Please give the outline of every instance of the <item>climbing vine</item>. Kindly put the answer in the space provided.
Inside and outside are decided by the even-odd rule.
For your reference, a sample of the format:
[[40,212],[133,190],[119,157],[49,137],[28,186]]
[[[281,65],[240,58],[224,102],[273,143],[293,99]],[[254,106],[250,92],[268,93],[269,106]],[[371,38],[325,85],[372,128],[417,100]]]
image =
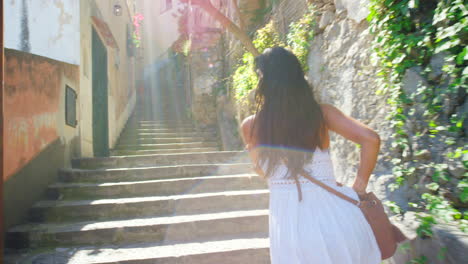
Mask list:
[[[287,44],[282,41],[279,34],[275,28],[273,22],[271,21],[266,25],[255,33],[255,37],[253,43],[261,54],[265,49],[276,46],[287,47],[297,56],[306,73],[307,69],[308,71],[307,60],[309,49],[309,44],[313,37],[314,33],[313,29],[315,24],[315,9],[313,5],[310,5],[309,10],[302,18],[297,21],[290,24],[289,28],[289,32],[286,39]],[[247,51],[243,56],[241,61],[235,70],[233,77],[233,87],[234,85],[236,99],[243,104],[250,91],[256,87],[258,81],[256,73],[254,71],[254,56]]]
[[[392,140],[392,147],[397,155],[392,159],[395,182],[389,186],[392,191],[405,185],[420,194],[420,198],[409,203],[409,208],[416,211],[419,224],[417,232],[420,237],[432,237],[432,225],[442,221],[457,224],[464,232],[468,231],[468,172],[468,147],[464,130],[464,123],[468,113],[456,110],[454,104],[462,105],[466,98],[468,69],[467,71],[468,12],[463,0],[420,1],[416,0],[371,0],[370,13],[367,19],[370,24],[370,31],[375,37],[373,45],[374,59],[378,61],[380,66],[377,94],[386,95],[391,110],[387,117],[393,129]],[[421,77],[416,91],[404,86],[409,77],[404,76]],[[396,213],[402,213],[402,209],[394,202],[388,202],[390,209]],[[454,172],[449,169],[449,165],[460,167],[462,171]],[[441,70],[437,70],[436,58],[442,61]],[[434,154],[432,148],[437,145],[443,150]],[[420,257],[420,262],[413,261],[412,263],[423,263],[424,257]]]
[[[236,69],[233,78],[233,85],[235,89],[236,93],[236,99],[242,101],[248,94],[252,89],[254,89],[258,81],[256,73],[254,71],[254,56],[249,52],[245,52],[242,58],[241,62]],[[266,49],[270,47],[277,46],[286,46],[280,40],[279,36],[274,27],[273,22],[271,22],[256,32],[255,37],[253,41],[254,45],[258,50],[261,53]]]
[[311,6],[308,13],[307,13],[300,19],[296,22],[291,23],[287,37],[287,43],[291,50],[298,58],[305,72],[309,69],[307,60],[309,52],[310,44],[313,39],[314,35],[315,19],[316,14],[313,6]]

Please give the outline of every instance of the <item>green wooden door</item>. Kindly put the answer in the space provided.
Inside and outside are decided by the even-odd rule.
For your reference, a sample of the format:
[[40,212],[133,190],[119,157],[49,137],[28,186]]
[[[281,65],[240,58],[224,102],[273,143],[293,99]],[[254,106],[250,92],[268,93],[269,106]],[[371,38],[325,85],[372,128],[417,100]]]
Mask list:
[[106,49],[94,28],[92,30],[92,85],[93,125],[93,144],[94,156],[98,157],[109,156],[109,140],[108,136],[109,132],[108,123],[108,91],[107,68],[107,54]]

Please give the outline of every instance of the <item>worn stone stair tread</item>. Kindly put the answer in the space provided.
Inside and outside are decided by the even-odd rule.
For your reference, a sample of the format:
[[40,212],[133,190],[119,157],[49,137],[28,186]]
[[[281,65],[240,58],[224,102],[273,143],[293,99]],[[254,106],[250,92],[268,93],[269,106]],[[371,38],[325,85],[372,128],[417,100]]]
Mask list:
[[143,133],[144,132],[137,133],[133,131],[128,131],[130,132],[124,132],[121,134],[121,138],[127,138],[131,136],[135,137],[142,136],[165,136],[180,137],[184,136],[211,135],[217,135],[213,132],[205,131],[182,132],[163,132]]
[[198,139],[196,140],[191,140],[192,142],[195,141],[202,141],[210,139],[213,140],[217,140],[218,138],[219,137],[214,134],[204,133],[179,133],[175,134],[169,133],[165,133],[167,134],[162,134],[140,135],[124,135],[120,137],[119,138],[118,143],[121,144],[130,141],[130,142],[135,141],[141,140],[148,141],[167,140],[180,138],[187,139]]
[[169,126],[194,126],[194,123],[192,122],[185,122],[187,121],[181,122],[160,122],[146,121],[148,122],[140,121],[131,121],[131,123],[129,123],[133,125],[136,124],[147,126],[148,125]]
[[[199,136],[200,137],[192,136],[181,136],[177,137],[164,137],[160,138],[156,137],[152,139],[157,140],[162,139],[169,140],[187,140],[197,139],[199,140],[204,139],[203,137]],[[198,140],[193,140],[196,141]],[[136,137],[135,139],[137,139]]]
[[232,160],[232,162],[249,161],[249,158],[246,151],[207,151],[203,152],[183,153],[155,154],[133,155],[92,158],[81,158],[72,160],[73,167],[80,169],[97,169],[109,166],[115,167],[117,168],[123,166],[142,166],[150,164],[167,165],[173,165],[181,162],[190,164],[205,163],[208,161],[220,162],[221,161],[227,162]]
[[183,132],[188,133],[186,132],[196,133],[200,131],[195,128],[179,128],[173,127],[175,128],[146,128],[143,130],[137,128],[137,129],[130,131],[124,131],[123,130],[122,135],[131,134],[137,134],[156,133],[176,133]]
[[144,158],[149,157],[167,157],[167,159],[171,159],[175,157],[182,156],[200,156],[214,154],[218,155],[219,153],[220,155],[227,154],[247,154],[247,152],[245,151],[205,151],[207,152],[185,153],[181,153],[159,154],[152,154],[138,155],[124,156],[98,157],[88,158],[84,158],[74,159],[77,160],[81,160],[85,161],[90,160],[101,160],[106,161],[104,160],[121,159],[136,159],[140,157]]
[[[244,250],[255,251],[243,258],[248,264],[252,253],[262,254],[264,262],[260,263],[269,263],[269,239],[265,237],[255,237],[251,238],[238,238],[225,240],[207,241],[200,241],[187,243],[169,244],[149,244],[131,245],[123,247],[104,246],[92,248],[82,248],[74,251],[68,263],[72,264],[95,263],[93,264],[116,263],[131,263],[131,261],[155,261],[152,263],[181,263],[185,264],[192,263],[200,263],[199,261],[203,261],[203,263],[213,263],[207,255],[212,254],[221,254],[224,259],[223,263],[240,263],[238,258],[235,262],[231,262],[228,254],[224,254],[231,252],[237,255],[242,254]],[[198,255],[203,259],[198,258],[197,262],[192,262],[191,258]],[[207,258],[207,262],[201,260]]]
[[80,185],[66,185],[50,187],[47,189],[48,199],[52,198],[64,200],[73,200],[86,198],[90,199],[109,198],[123,198],[131,196],[138,197],[154,195],[169,195],[210,192],[230,191],[239,190],[249,190],[262,188],[266,188],[266,182],[261,177],[255,176],[247,176],[238,175],[234,176],[216,176],[177,178],[171,181],[147,180],[142,179],[131,182],[128,181],[99,184],[93,183],[89,184],[83,183]]
[[144,170],[163,168],[181,168],[192,167],[209,166],[213,167],[214,166],[230,166],[243,165],[248,166],[252,164],[250,163],[206,163],[202,164],[187,164],[177,165],[155,166],[150,166],[130,168],[118,168],[96,169],[87,169],[71,168],[61,169],[60,172],[65,173],[70,173],[75,172],[80,173],[97,172],[95,173],[104,172],[112,172],[127,171],[129,170],[133,172],[136,172]]
[[213,139],[214,138],[202,137],[158,137],[156,138],[139,138],[127,139],[123,139],[119,141],[119,145],[130,145],[133,143],[158,144],[169,144],[178,143],[199,142],[203,142],[212,141]]
[[225,191],[215,189],[210,192],[189,192],[185,194],[176,193],[172,195],[165,196],[141,193],[146,196],[135,197],[135,195],[123,195],[123,198],[115,198],[115,196],[105,196],[92,200],[86,197],[85,200],[44,200],[37,203],[32,207],[28,218],[31,223],[58,222],[62,223],[67,222],[97,220],[126,219],[137,217],[162,216],[181,214],[192,214],[207,213],[225,211],[263,209],[268,208],[269,198],[269,191],[264,187],[253,187],[257,189],[235,191],[229,190]]
[[250,163],[219,163],[217,164],[187,164],[179,166],[140,167],[132,167],[108,170],[89,170],[71,169],[61,172],[60,175],[61,182],[68,183],[75,183],[79,182],[84,183],[126,182],[131,181],[183,178],[208,176],[217,175],[251,174],[252,172]]
[[131,150],[143,150],[152,149],[150,150],[159,149],[173,149],[191,147],[195,146],[200,147],[214,147],[218,145],[218,143],[214,141],[200,141],[198,142],[193,142],[173,143],[169,143],[147,144],[142,144],[124,145],[120,145],[115,148],[114,147],[114,151],[119,151],[124,150],[122,151]]
[[255,190],[229,191],[219,192],[188,194],[161,196],[132,197],[128,198],[101,199],[93,200],[66,200],[62,201],[58,200],[43,200],[36,203],[33,207],[36,208],[64,207],[82,206],[87,205],[118,204],[124,204],[137,203],[158,201],[171,200],[176,200],[193,199],[205,197],[233,196],[249,195],[262,194],[268,194],[270,190],[266,189],[257,189]]
[[233,174],[231,175],[204,176],[192,177],[183,177],[179,178],[159,179],[152,180],[134,181],[127,181],[113,182],[91,183],[82,183],[78,182],[74,183],[55,183],[50,185],[49,188],[71,188],[94,187],[110,187],[126,185],[134,185],[141,184],[143,185],[151,183],[179,182],[186,181],[200,180],[221,179],[244,178],[249,178],[260,177],[255,174]]
[[145,150],[114,150],[110,152],[114,153],[110,156],[113,157],[118,157],[123,155],[128,156],[132,154],[129,154],[115,155],[115,153],[136,153],[133,155],[152,154],[177,154],[190,153],[204,151],[215,151],[219,150],[218,147],[204,147],[202,148],[196,147],[192,148],[187,148],[171,149],[167,149]]
[[[191,130],[198,131],[196,127],[192,125],[174,126],[169,126],[151,125],[140,125],[136,127],[135,126],[133,131],[142,132],[140,131],[145,131],[164,130]],[[123,131],[123,133],[125,132],[127,131]]]
[[141,171],[156,169],[166,169],[175,168],[173,169],[181,168],[181,169],[193,167],[210,167],[233,166],[250,166],[252,163],[242,162],[237,162],[235,163],[212,163],[190,164],[173,165],[159,166],[150,166],[131,168],[121,168],[99,169],[85,169],[69,168],[60,170],[61,173],[81,173],[85,174],[92,173],[109,173],[116,172],[129,171],[137,173]]
[[191,142],[173,143],[163,143],[157,144],[159,143],[154,144],[150,143],[137,144],[129,145],[119,145],[119,148],[134,147],[139,147],[143,146],[154,147],[164,146],[181,145],[192,145],[206,143],[217,144],[217,142],[213,141],[193,141],[195,142]]
[[168,132],[166,133],[140,133],[136,134],[134,133],[122,134],[119,138],[119,143],[122,141],[128,140],[143,139],[165,138],[184,137],[190,137],[211,138],[218,138],[218,137],[215,133],[205,132],[182,132],[176,133],[172,132]]
[[189,223],[201,221],[218,220],[227,220],[245,217],[268,216],[268,209],[262,209],[260,210],[253,210],[235,211],[211,213],[204,214],[184,215],[153,217],[125,220],[103,221],[91,221],[61,224],[57,223],[26,224],[17,226],[10,229],[9,232],[15,233],[22,232],[60,233],[73,232],[96,230],[103,229],[119,229],[131,227],[178,224],[183,223]]
[[207,141],[205,142],[197,142],[175,143],[169,143],[147,144],[143,143],[141,144],[125,145],[121,145],[113,149],[115,151],[123,151],[144,150],[157,150],[174,149],[187,148],[196,147],[200,148],[207,147],[214,147],[214,148],[218,147],[218,143],[216,142],[211,141]]

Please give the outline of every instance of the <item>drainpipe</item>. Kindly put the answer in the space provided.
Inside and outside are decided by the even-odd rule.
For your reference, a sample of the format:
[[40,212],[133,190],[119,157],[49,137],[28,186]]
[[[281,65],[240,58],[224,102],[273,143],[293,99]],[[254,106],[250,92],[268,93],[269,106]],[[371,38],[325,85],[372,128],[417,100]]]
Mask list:
[[4,27],[4,13],[3,9],[4,5],[4,1],[0,0],[1,27],[0,42],[0,104],[0,263],[3,263],[4,235],[4,227],[3,196],[3,188],[4,176],[3,143],[3,135],[4,130],[3,126],[4,120],[3,101],[4,87]]

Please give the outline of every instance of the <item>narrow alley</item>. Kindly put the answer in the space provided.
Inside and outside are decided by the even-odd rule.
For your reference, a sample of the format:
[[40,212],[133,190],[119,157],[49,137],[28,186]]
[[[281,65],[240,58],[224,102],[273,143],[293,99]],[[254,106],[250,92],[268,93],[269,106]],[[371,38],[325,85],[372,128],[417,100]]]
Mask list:
[[[307,264],[461,264],[468,260],[468,85],[468,10],[464,0],[50,0],[0,0],[2,15],[0,121],[1,221],[2,263],[9,264]],[[364,210],[377,208],[387,224],[395,251],[386,259],[372,222],[378,217],[368,217]]]

